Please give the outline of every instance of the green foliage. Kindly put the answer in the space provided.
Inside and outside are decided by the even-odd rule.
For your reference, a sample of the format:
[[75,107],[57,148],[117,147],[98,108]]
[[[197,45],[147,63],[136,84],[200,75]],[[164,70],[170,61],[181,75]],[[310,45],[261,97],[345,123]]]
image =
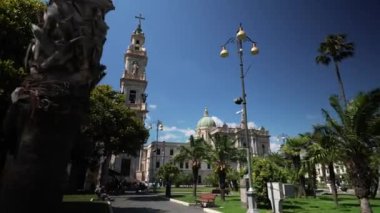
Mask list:
[[[0,33],[0,123],[2,124],[6,112],[11,102],[10,95],[15,88],[20,85],[25,73],[22,68],[27,46],[33,37],[31,29],[31,23],[37,23],[37,16],[42,13],[45,7],[41,1],[35,0],[0,0],[0,24],[1,28]],[[0,144],[3,139],[2,132],[2,126],[0,126]]]
[[174,157],[174,161],[177,162],[182,162],[191,160],[193,164],[192,166],[194,171],[194,169],[199,169],[201,165],[201,162],[205,159],[207,154],[208,148],[205,141],[201,138],[194,139],[194,137],[190,135],[189,143],[185,145],[180,147],[180,150],[178,154]]
[[258,202],[260,202],[265,205],[270,205],[270,202],[268,198],[267,186],[267,182],[286,182],[286,175],[281,167],[271,160],[271,158],[265,157],[255,157],[253,160],[252,168],[252,172],[254,187],[256,191],[258,197],[257,198]]
[[[209,147],[207,146],[205,141],[201,138],[194,139],[194,138],[191,134],[190,138],[189,143],[185,145],[180,147],[180,152],[174,157],[174,161],[177,162],[191,161],[192,165],[192,169],[193,177],[198,177],[198,173],[201,166],[202,161],[204,161],[207,155],[207,152]],[[194,183],[192,184],[197,185],[197,178],[192,178]],[[194,197],[196,194],[196,187],[194,187],[194,193],[193,191]]]
[[191,174],[189,173],[187,173],[182,171],[174,178],[173,183],[175,186],[176,187],[180,187],[180,185],[184,185],[188,186],[192,185],[192,180],[193,182],[192,178],[193,179]]
[[159,168],[158,172],[157,173],[157,177],[162,179],[165,180],[174,180],[176,176],[180,173],[180,170],[171,162],[169,163],[168,163]]
[[287,175],[288,173],[288,180],[293,183],[299,183],[300,175],[304,174],[303,173],[302,168],[301,153],[308,143],[310,139],[307,137],[301,136],[287,138],[287,139],[282,147],[281,147],[280,151],[283,155],[285,157],[285,161],[284,162],[288,170]]
[[[218,176],[219,186],[222,191],[225,187],[226,176],[228,171],[230,170],[230,162],[245,161],[245,151],[235,147],[235,141],[230,138],[224,134],[216,134],[211,136],[210,136],[212,144],[210,148],[208,153],[209,153],[207,157],[209,162],[213,165],[213,170]],[[221,193],[222,200],[224,200],[224,193]]]
[[30,42],[33,37],[31,29],[31,24],[33,23],[37,24],[42,16],[42,14],[46,6],[39,0],[0,0],[0,24],[1,28],[0,37],[0,42],[1,46],[0,53],[0,60],[9,59],[14,61],[16,68],[22,67],[27,48]]
[[13,91],[21,82],[24,76],[24,72],[22,68],[14,68],[16,67],[13,61],[11,60],[1,60],[0,58],[0,119],[2,120],[5,113],[7,109],[10,104],[11,100],[10,96]]
[[216,187],[218,186],[218,175],[215,173],[211,173],[204,178],[204,183],[209,186]]
[[372,157],[379,154],[380,138],[380,89],[376,89],[367,93],[359,93],[346,107],[342,107],[337,96],[330,97],[330,104],[335,112],[335,116],[331,116],[327,110],[323,110],[323,114],[326,120],[326,128],[328,128],[328,137],[334,142],[334,146],[339,150],[339,157],[345,164],[352,184],[355,189],[356,196],[359,198],[368,198],[370,191],[373,176],[378,174],[374,174],[370,164]]
[[346,37],[348,37],[344,34],[331,34],[326,37],[324,42],[321,43],[318,52],[321,54],[315,58],[317,63],[321,63],[327,65],[329,64],[332,59],[335,62],[340,62],[344,59],[350,57],[352,57],[354,53],[354,44],[351,42],[347,43],[346,41]]
[[346,34],[335,34],[329,35],[325,38],[325,41],[321,43],[318,50],[319,54],[315,59],[318,64],[329,65],[332,60],[335,65],[335,69],[337,77],[341,92],[341,96],[346,106],[347,105],[347,101],[344,89],[344,87],[339,68],[339,63],[343,60],[354,55],[354,45],[352,42],[346,43]]
[[124,104],[124,96],[115,91],[113,91],[111,87],[106,85],[100,85],[93,90],[90,97],[90,110],[86,124],[83,127],[83,133],[94,143],[103,144],[106,155],[112,154],[125,153],[132,155],[136,155],[138,151],[145,142],[148,136],[148,132],[141,121],[136,117],[135,113],[129,110]]

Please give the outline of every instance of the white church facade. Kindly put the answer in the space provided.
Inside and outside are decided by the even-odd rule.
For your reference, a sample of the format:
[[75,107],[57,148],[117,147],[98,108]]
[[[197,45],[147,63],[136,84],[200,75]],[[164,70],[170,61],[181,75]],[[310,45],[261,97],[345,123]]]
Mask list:
[[[181,142],[153,141],[152,143],[145,145],[140,160],[140,166],[142,174],[142,180],[146,182],[155,182],[155,176],[161,166],[171,161],[175,155],[179,153],[180,147],[187,143]],[[239,148],[246,147],[243,141],[245,139],[243,128],[239,127],[229,127],[225,124],[220,127],[217,126],[215,121],[209,116],[207,107],[203,115],[198,122],[195,131],[194,138],[203,138],[206,143],[212,143],[210,137],[211,136],[218,133],[226,134],[235,140],[235,146]],[[268,131],[263,128],[257,129],[251,128],[253,129],[249,129],[249,142],[248,142],[254,156],[262,156],[270,153],[270,136]],[[203,181],[212,171],[211,165],[206,162],[202,162],[200,171],[199,172],[199,183],[203,183]],[[191,161],[186,162],[176,162],[177,167],[184,172],[191,173]],[[238,164],[231,165],[237,169]]]

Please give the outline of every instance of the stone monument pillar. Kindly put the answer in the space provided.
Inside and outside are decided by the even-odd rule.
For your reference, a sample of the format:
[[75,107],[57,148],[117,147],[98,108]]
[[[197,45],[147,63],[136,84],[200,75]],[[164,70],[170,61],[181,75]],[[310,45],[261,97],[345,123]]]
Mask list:
[[268,182],[267,184],[268,194],[268,198],[270,199],[273,213],[282,213],[282,201],[284,197],[282,183],[278,182]]

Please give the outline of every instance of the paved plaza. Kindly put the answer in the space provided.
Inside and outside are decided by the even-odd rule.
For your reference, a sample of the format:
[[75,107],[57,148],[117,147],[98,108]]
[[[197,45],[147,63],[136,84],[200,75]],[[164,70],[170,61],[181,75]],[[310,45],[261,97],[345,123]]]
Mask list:
[[150,194],[133,194],[129,195],[125,195],[113,197],[116,199],[112,203],[114,213],[199,213],[203,212],[202,208],[193,206],[185,206],[168,200],[161,196],[154,195]]

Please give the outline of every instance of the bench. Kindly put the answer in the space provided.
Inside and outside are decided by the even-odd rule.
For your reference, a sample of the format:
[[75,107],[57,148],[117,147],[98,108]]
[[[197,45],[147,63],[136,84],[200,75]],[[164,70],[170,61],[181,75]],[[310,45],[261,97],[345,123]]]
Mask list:
[[215,199],[217,195],[210,193],[202,193],[204,194],[200,194],[196,200],[196,206],[198,203],[202,206],[200,207],[206,207],[215,206]]

